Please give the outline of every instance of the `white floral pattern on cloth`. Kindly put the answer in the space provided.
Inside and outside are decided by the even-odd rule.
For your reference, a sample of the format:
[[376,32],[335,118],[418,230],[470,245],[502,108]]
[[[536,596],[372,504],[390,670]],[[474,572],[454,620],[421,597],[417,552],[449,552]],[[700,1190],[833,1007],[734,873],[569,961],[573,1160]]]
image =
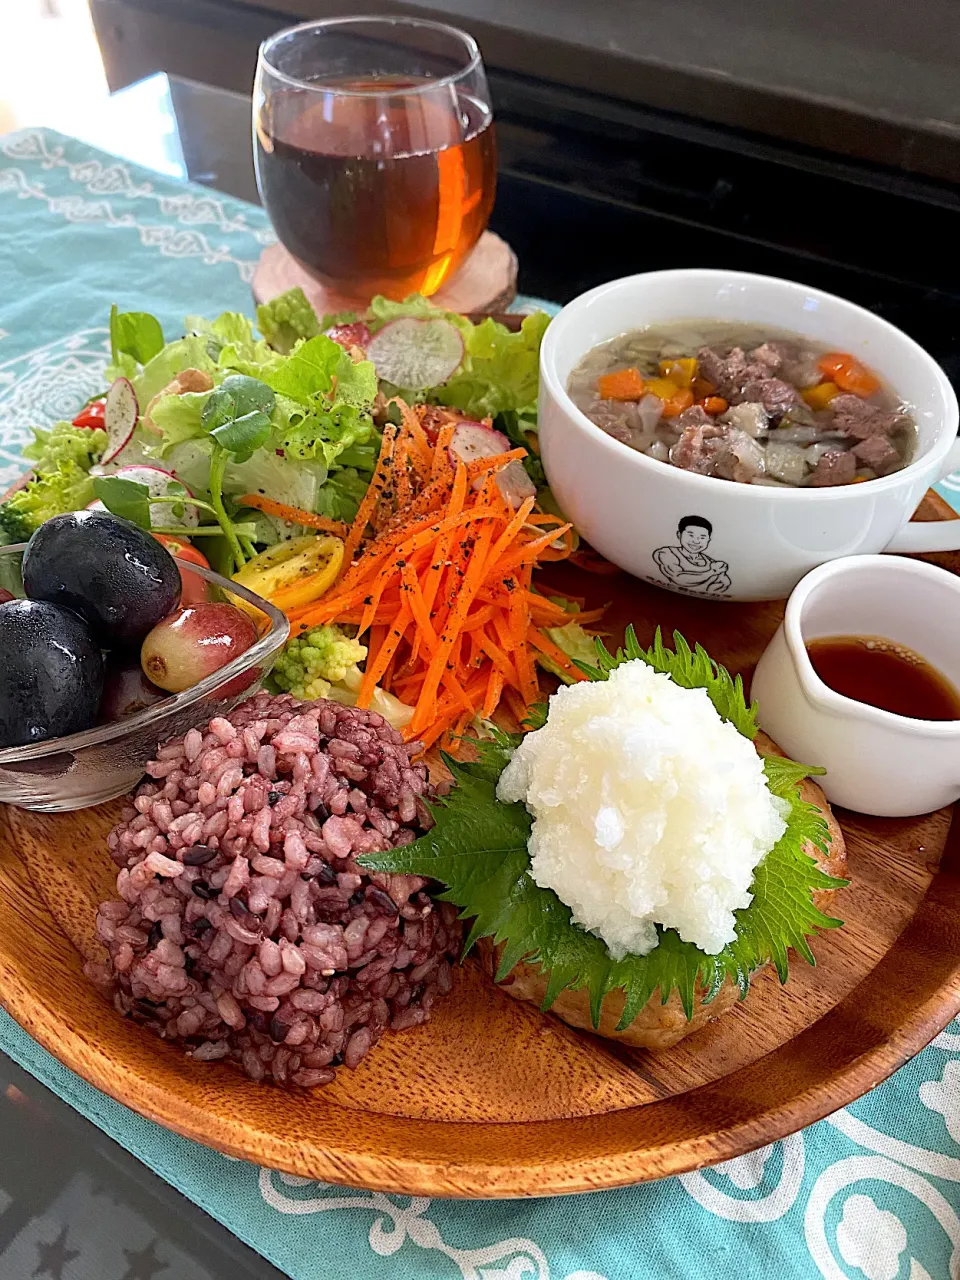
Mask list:
[[900,1268],[900,1257],[907,1244],[907,1232],[899,1218],[889,1210],[880,1210],[868,1195],[857,1194],[849,1196],[844,1205],[843,1214],[836,1230],[837,1245],[845,1262],[862,1271],[868,1280],[895,1280]]
[[[210,265],[230,263],[245,283],[251,282],[259,252],[246,259],[236,256],[228,243],[218,243],[195,227],[212,226],[217,234],[240,233],[249,238],[256,249],[274,241],[273,233],[260,217],[251,220],[241,211],[242,202],[225,200],[212,193],[197,195],[187,190],[178,192],[158,191],[154,181],[140,181],[133,176],[134,166],[110,157],[71,159],[65,146],[54,142],[49,130],[32,130],[0,139],[0,155],[12,160],[33,162],[33,176],[20,164],[0,168],[0,195],[13,193],[19,200],[41,200],[51,213],[73,223],[102,224],[110,228],[135,230],[142,246],[156,250],[163,256],[178,259],[196,259]],[[78,194],[50,193],[40,173],[61,169],[94,200]],[[138,202],[170,219],[170,223],[141,221],[134,206]]]
[[[802,1133],[713,1167],[662,1182],[589,1195],[543,1200],[466,1203],[351,1190],[268,1172],[177,1137],[127,1110],[67,1071],[0,1011],[0,1048],[295,1280],[701,1280],[955,1280],[960,1270],[960,1021],[947,1028],[924,1053],[863,1099]],[[31,428],[69,415],[98,387],[107,357],[106,316],[113,301],[154,312],[171,338],[187,313],[251,309],[247,281],[262,246],[273,238],[262,210],[144,170],[47,131],[32,130],[0,141],[0,484],[8,484],[23,467],[19,454]],[[6,248],[11,243],[42,242],[48,231],[53,280],[78,281],[76,289],[36,289],[38,276]],[[941,490],[957,502],[960,476]]]
[[106,328],[93,328],[72,334],[0,363],[0,492],[4,491],[25,469],[20,450],[32,439],[32,428],[75,416],[79,407],[103,385],[103,372],[109,360],[109,336]]
[[960,1143],[960,1062],[952,1061],[945,1064],[941,1081],[928,1081],[920,1086],[918,1093],[921,1102],[927,1107],[943,1116],[948,1133],[955,1142]]
[[[437,1251],[449,1259],[465,1280],[552,1280],[549,1264],[541,1249],[532,1240],[512,1238],[479,1248],[459,1249],[446,1242],[436,1224],[426,1216],[432,1202],[429,1198],[396,1196],[378,1192],[354,1191],[261,1168],[258,1187],[265,1202],[280,1213],[290,1215],[317,1214],[340,1210],[363,1211],[374,1215],[369,1230],[369,1245],[382,1258],[398,1252],[408,1240],[422,1249]],[[598,1273],[580,1271],[565,1276],[564,1280],[608,1280]],[[295,1195],[294,1190],[304,1190],[304,1196]]]

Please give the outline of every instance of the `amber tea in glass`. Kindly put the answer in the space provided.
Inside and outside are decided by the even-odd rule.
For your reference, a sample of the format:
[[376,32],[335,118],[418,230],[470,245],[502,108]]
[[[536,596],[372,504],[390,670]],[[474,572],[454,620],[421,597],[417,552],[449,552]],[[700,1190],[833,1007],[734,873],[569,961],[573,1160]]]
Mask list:
[[496,180],[496,145],[486,80],[477,47],[469,35],[443,25],[407,18],[329,19],[280,32],[262,45],[254,94],[254,140],[258,187],[281,244],[320,282],[346,296],[366,300],[378,292],[398,299],[413,291],[431,295],[459,268],[485,229],[493,204]]

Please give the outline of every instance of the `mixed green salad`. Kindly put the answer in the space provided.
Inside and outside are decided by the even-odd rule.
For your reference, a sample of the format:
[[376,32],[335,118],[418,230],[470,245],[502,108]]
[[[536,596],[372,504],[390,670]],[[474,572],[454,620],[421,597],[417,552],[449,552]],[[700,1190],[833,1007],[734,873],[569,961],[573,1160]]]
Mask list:
[[[33,479],[0,506],[0,538],[7,542],[26,540],[50,516],[98,504],[155,532],[198,538],[210,563],[222,572],[235,573],[259,551],[304,532],[295,522],[244,505],[245,495],[261,495],[282,506],[337,521],[351,521],[369,484],[378,453],[382,426],[397,413],[389,399],[400,393],[410,403],[447,404],[471,419],[490,421],[514,442],[535,431],[539,342],[550,319],[542,312],[526,317],[518,333],[489,319],[477,324],[415,295],[399,303],[376,297],[366,313],[317,318],[301,289],[295,289],[257,308],[256,320],[228,311],[211,320],[188,316],[183,334],[168,342],[152,314],[113,310],[110,319],[111,361],[105,373],[110,387],[81,410],[75,420],[37,429],[25,456],[33,465]],[[544,483],[537,457],[527,461],[533,482]]]

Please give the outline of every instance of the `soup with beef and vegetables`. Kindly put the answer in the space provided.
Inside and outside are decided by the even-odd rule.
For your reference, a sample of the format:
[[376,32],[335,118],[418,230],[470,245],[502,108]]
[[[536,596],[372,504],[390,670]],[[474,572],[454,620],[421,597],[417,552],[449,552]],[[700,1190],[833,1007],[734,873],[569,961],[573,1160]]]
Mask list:
[[599,427],[625,444],[657,460],[695,473],[739,482],[789,487],[835,486],[874,479],[904,468],[913,458],[918,431],[909,411],[877,374],[849,353],[831,350],[789,332],[720,322],[691,320],[631,331],[593,348],[569,375],[568,392],[576,405]]

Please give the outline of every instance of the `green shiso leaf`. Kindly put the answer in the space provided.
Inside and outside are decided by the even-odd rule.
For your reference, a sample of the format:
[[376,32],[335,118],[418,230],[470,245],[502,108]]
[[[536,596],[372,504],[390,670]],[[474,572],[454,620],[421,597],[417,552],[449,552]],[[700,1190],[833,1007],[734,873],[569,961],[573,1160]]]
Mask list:
[[[787,980],[789,949],[814,964],[807,937],[843,923],[821,912],[813,903],[812,892],[843,887],[848,882],[825,875],[804,849],[808,844],[826,853],[831,837],[822,812],[799,797],[802,778],[824,771],[770,755],[763,762],[770,792],[790,803],[785,834],[755,870],[750,906],[736,912],[736,939],[716,955],[708,955],[670,929],[658,928],[659,944],[646,955],[613,960],[601,939],[572,923],[570,910],[553,891],[537,886],[530,873],[528,843],[533,821],[522,803],[503,804],[496,797],[497,782],[521,736],[494,730],[491,739],[476,744],[478,759],[466,763],[443,756],[456,785],[430,807],[437,824],[414,844],[357,859],[368,869],[425,875],[448,886],[439,896],[457,905],[461,919],[472,919],[463,954],[484,936],[502,946],[496,978],[501,981],[520,960],[537,964],[548,974],[543,1009],[548,1009],[564,988],[588,988],[593,1024],[598,1026],[603,997],[619,987],[626,995],[618,1030],[626,1029],[657,989],[664,1004],[676,988],[688,1018],[693,1015],[698,983],[708,1003],[729,977],[746,996],[753,972],[772,962],[782,983]],[[756,736],[756,706],[746,704],[742,683],[713,661],[699,645],[692,648],[676,633],[672,652],[664,647],[659,631],[651,648],[644,650],[629,627],[623,649],[611,655],[598,639],[596,667],[582,668],[593,679],[604,679],[623,661],[642,660],[686,687],[704,687],[719,713],[750,740]],[[544,713],[539,707],[531,718],[534,726],[543,723]]]

